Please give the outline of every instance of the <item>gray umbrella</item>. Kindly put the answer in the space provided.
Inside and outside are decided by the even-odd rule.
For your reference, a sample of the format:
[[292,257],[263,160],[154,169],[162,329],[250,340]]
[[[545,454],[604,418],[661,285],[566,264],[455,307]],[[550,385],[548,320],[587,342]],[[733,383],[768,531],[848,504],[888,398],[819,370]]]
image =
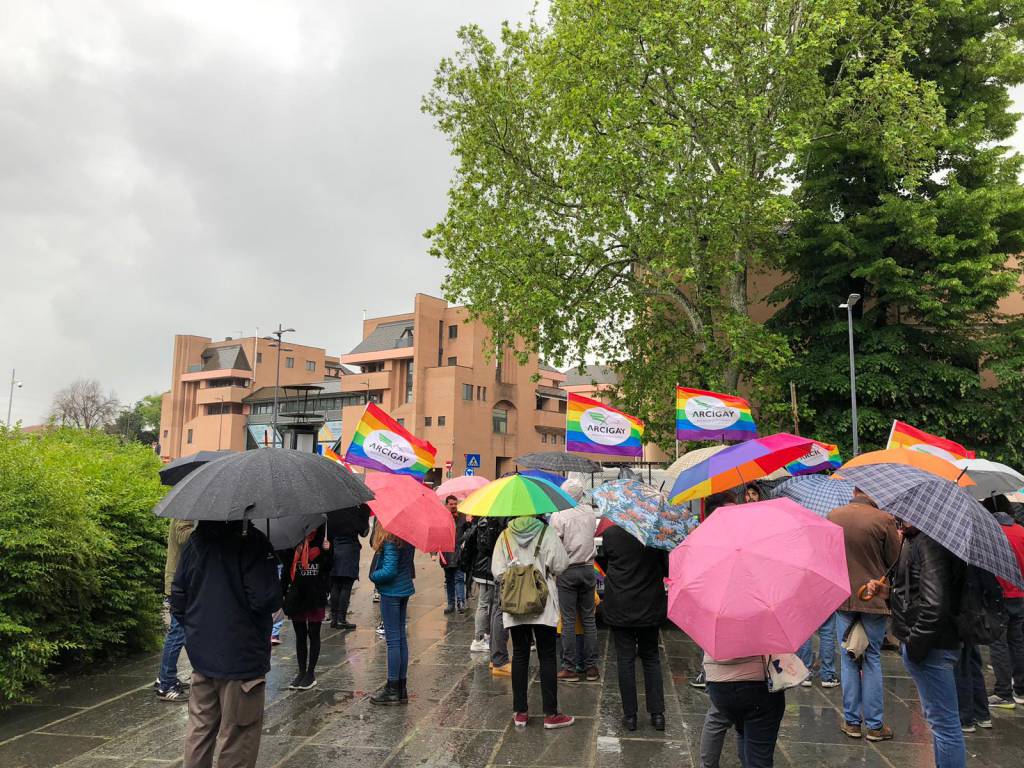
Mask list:
[[872,498],[881,509],[909,523],[965,561],[1024,587],[1024,579],[1008,540],[997,522],[989,512],[954,483],[917,468],[899,464],[875,464],[841,470],[841,476]]
[[591,474],[601,471],[601,465],[596,462],[564,452],[552,451],[529,453],[516,458],[516,463],[524,467],[555,472],[579,472]]
[[201,451],[187,456],[181,457],[163,466],[158,472],[162,485],[174,486],[198,468],[212,461],[231,455],[234,452],[227,450]]
[[246,519],[255,521],[293,516],[323,515],[330,511],[359,505],[375,498],[364,483],[343,466],[318,455],[282,448],[263,448],[236,454],[205,464],[173,488],[154,510],[158,516],[190,520],[227,520]]

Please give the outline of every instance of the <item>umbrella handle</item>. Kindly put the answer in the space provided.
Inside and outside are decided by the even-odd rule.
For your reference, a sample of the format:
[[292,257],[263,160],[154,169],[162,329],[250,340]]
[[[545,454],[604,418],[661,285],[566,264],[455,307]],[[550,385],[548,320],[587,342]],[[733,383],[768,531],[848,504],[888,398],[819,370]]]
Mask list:
[[875,597],[876,590],[874,585],[877,584],[883,586],[888,586],[888,579],[884,576],[876,582],[870,581],[861,586],[857,593],[859,599],[865,602],[869,601]]

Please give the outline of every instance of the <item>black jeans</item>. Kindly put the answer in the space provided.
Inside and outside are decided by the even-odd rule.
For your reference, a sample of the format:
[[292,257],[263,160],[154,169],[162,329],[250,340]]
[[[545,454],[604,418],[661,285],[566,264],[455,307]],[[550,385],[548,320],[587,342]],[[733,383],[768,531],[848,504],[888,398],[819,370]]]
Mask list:
[[646,705],[649,714],[664,713],[665,707],[659,649],[659,627],[641,627],[633,628],[613,627],[612,631],[617,655],[618,681],[624,716],[634,716],[637,712],[637,695],[635,669],[635,659],[639,655],[643,669]]
[[988,700],[983,673],[980,649],[976,646],[965,644],[962,648],[955,672],[960,720],[962,725],[971,725],[981,721],[990,719]]
[[528,692],[531,639],[535,639],[540,668],[540,679],[543,709],[545,716],[557,714],[557,689],[556,628],[545,625],[532,624],[516,626],[509,628],[513,648],[511,664],[511,677],[513,692],[513,712],[528,712]]
[[348,612],[353,585],[355,580],[348,577],[333,577],[331,580],[331,587],[330,602],[332,617],[338,620],[345,620]]
[[1005,636],[990,646],[991,659],[995,677],[994,694],[1008,700],[1015,694],[1019,697],[1024,696],[1024,598],[1011,598],[1004,601],[1008,614],[1008,622]]
[[774,752],[785,707],[785,692],[769,693],[766,681],[750,681],[721,683],[708,681],[707,691],[716,708],[732,721],[737,730],[738,755],[743,768],[771,768],[774,764]]

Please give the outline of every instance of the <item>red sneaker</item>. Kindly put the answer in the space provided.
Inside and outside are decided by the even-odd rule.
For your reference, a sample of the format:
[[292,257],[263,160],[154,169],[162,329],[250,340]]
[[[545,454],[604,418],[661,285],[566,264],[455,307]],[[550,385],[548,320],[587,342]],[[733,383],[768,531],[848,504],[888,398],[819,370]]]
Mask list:
[[514,714],[513,722],[515,727],[520,728],[524,728],[527,726],[529,717],[527,712],[518,712]]
[[574,722],[574,717],[559,713],[558,714],[546,716],[544,719],[544,729],[557,729],[571,726]]

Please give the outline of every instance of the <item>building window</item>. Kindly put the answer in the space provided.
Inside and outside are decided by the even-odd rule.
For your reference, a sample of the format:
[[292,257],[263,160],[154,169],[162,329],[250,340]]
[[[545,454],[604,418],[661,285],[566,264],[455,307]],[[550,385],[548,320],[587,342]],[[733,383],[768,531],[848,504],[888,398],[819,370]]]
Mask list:
[[193,430],[188,428],[187,433],[187,443],[192,445],[193,441]]
[[285,367],[289,369],[294,368],[294,357],[288,356],[285,360]]
[[540,411],[544,410],[544,398],[540,396],[536,396],[536,411]]
[[362,366],[362,372],[367,373],[380,372],[384,370],[384,366],[383,362],[377,362],[375,363],[369,363]]
[[164,431],[163,429],[163,436],[164,438],[168,437],[169,432],[165,429]]
[[448,328],[448,339],[453,340],[458,338],[458,325],[450,325]]
[[507,434],[508,430],[508,411],[503,408],[495,408],[492,412],[492,424],[493,432],[497,434]]
[[563,400],[559,400],[558,405],[558,409],[559,413],[566,413],[567,409],[567,401]]
[[256,363],[261,365],[262,361],[262,352],[257,351],[256,356]]
[[450,366],[455,366],[458,364],[457,361],[457,357],[448,357],[447,361],[447,365]]
[[405,402],[408,403],[412,402],[413,396],[414,362],[413,360],[407,360],[405,367],[406,371],[405,380]]
[[427,427],[431,427],[432,425],[432,417],[428,416],[424,417],[424,426]]
[[306,361],[306,370],[309,372],[315,372],[316,368],[316,361]]
[[548,444],[548,437],[547,433],[542,433],[542,443],[546,444],[547,442]]
[[404,427],[405,422],[405,418],[397,418],[396,421],[397,422],[399,426],[403,426]]
[[446,424],[446,417],[442,415],[437,417],[437,426],[440,427],[444,427]]
[[465,401],[473,401],[473,384],[462,384],[462,399]]
[[481,401],[486,402],[487,398],[487,388],[482,386],[477,386],[477,399]]

